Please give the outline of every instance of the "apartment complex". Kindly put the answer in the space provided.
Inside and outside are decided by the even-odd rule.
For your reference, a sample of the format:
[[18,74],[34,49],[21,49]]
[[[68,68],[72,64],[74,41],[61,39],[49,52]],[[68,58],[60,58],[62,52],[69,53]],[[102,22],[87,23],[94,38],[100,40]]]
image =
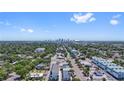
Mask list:
[[124,68],[113,63],[109,61],[102,58],[94,57],[92,57],[92,62],[94,63],[98,66],[103,69],[117,79],[120,80],[124,79]]

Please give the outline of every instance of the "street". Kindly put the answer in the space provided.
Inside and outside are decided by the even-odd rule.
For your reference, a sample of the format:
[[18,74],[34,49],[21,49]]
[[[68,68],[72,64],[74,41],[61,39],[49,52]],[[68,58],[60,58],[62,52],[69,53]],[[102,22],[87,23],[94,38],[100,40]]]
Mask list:
[[69,53],[66,48],[65,49],[67,53],[67,59],[70,60],[73,67],[73,69],[77,77],[82,81],[86,81],[87,80],[84,76],[82,72],[79,68],[75,63],[75,60],[71,58],[70,54]]

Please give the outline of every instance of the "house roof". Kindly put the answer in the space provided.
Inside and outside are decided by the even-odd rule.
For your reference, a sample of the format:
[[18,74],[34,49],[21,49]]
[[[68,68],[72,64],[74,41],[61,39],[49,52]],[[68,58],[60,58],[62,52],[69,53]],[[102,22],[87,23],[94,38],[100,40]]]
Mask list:
[[14,81],[16,79],[21,77],[22,76],[18,75],[14,72],[12,73],[9,74],[10,77],[6,80],[9,81]]
[[63,71],[63,79],[70,79],[70,75],[68,71]]
[[40,66],[41,66],[41,67],[46,65],[42,63],[39,64],[35,67]]
[[63,71],[68,71],[72,68],[66,67],[68,68],[63,68]]
[[37,52],[44,52],[45,50],[45,48],[38,48],[34,51]]
[[59,68],[57,64],[52,64],[52,73],[59,73]]
[[30,77],[32,78],[36,78],[44,76],[43,75],[43,73],[30,73]]
[[81,61],[80,63],[84,65],[91,66],[91,63],[90,63],[86,61]]
[[124,68],[120,66],[119,66],[116,64],[101,58],[93,57],[93,59],[102,64],[109,68],[114,70],[116,72],[123,72],[124,74]]

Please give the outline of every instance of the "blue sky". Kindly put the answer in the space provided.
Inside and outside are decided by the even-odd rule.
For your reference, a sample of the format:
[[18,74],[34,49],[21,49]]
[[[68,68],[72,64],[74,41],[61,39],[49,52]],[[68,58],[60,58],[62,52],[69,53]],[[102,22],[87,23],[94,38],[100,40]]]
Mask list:
[[50,39],[53,40],[61,38],[75,40],[91,40],[108,41],[106,40],[113,41],[124,41],[124,13],[116,12],[89,12],[76,12],[51,12],[18,12],[14,13],[14,12],[9,13],[5,12],[1,12],[0,15],[0,40],[46,40]]

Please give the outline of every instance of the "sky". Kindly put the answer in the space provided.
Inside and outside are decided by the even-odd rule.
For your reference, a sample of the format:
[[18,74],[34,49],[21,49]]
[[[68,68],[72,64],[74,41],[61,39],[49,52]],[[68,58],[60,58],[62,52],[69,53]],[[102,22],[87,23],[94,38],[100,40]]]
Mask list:
[[122,12],[0,12],[0,40],[5,40],[9,41],[14,40],[16,41],[17,40],[37,41],[42,40],[55,40],[60,38],[74,40],[94,41],[124,41],[124,13]]

